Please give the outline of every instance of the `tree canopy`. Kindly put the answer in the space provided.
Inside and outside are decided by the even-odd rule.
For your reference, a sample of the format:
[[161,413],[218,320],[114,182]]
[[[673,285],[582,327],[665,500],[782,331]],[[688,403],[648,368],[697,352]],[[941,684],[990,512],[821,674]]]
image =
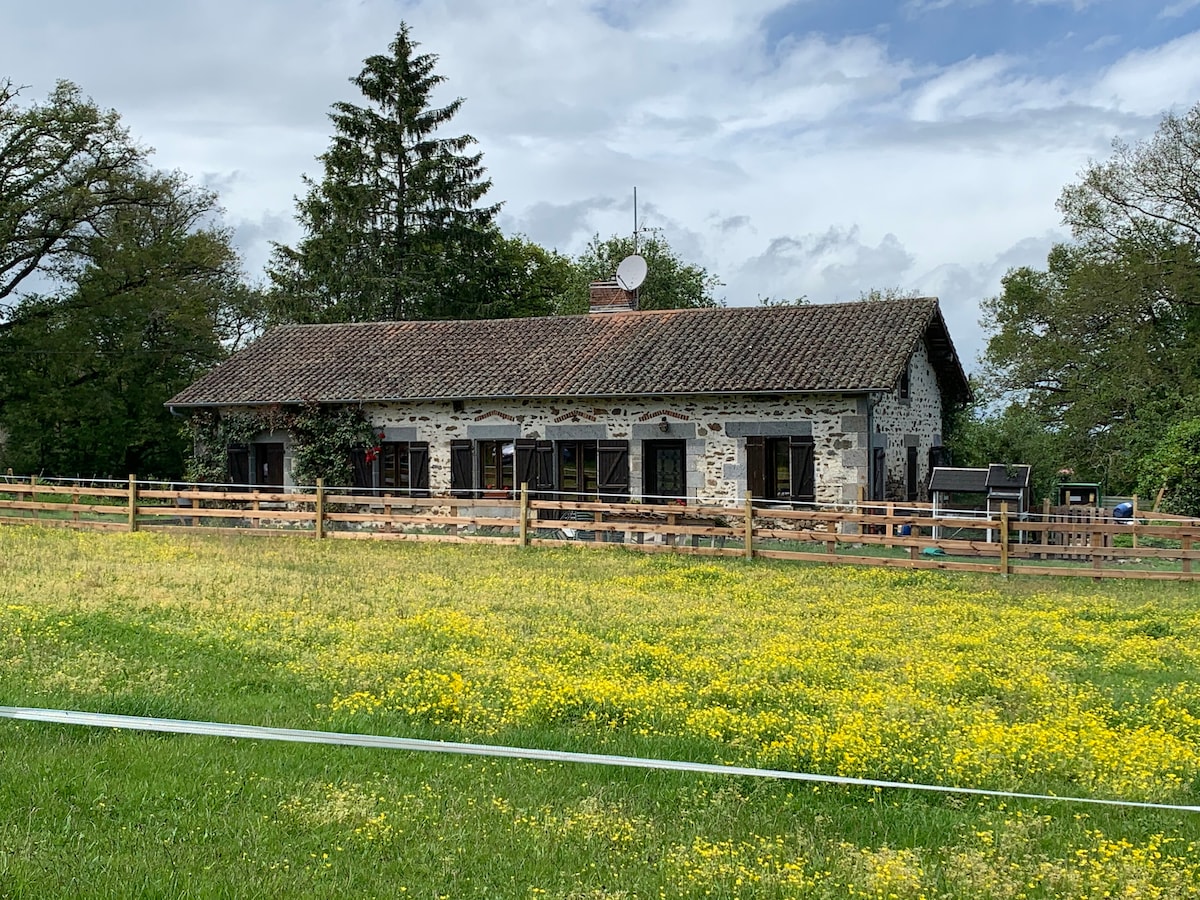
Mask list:
[[1053,435],[1065,458],[1081,477],[1106,482],[1109,491],[1134,490],[1139,478],[1139,459],[1152,451],[1172,424],[1200,411],[1200,112],[1200,105],[1183,117],[1167,116],[1152,139],[1132,147],[1116,142],[1112,159],[1087,166],[1078,183],[1065,188],[1058,204],[1077,241],[1052,248],[1045,269],[1019,268],[1005,276],[1002,294],[984,303],[984,323],[990,334],[986,352],[990,375],[1006,400],[1027,406],[1043,429]]
[[297,202],[297,218],[306,233],[295,248],[277,245],[269,272],[275,287],[278,319],[306,322],[471,317],[489,273],[479,271],[478,261],[489,258],[499,235],[492,226],[499,205],[479,205],[490,184],[471,135],[442,136],[463,102],[461,97],[439,107],[432,105],[434,91],[446,80],[435,72],[437,56],[418,52],[407,25],[403,24],[385,54],[368,56],[360,73],[351,80],[367,101],[361,106],[339,101],[329,115],[335,129],[329,149],[320,157],[325,172],[321,182],[305,177],[308,193]]
[[144,151],[133,143],[115,111],[102,111],[72,83],[60,80],[45,102],[21,105],[20,90],[8,80],[0,81],[0,320],[21,285],[37,271],[48,276],[77,265],[78,258],[89,252],[97,218],[114,209],[138,202],[137,185],[129,181],[129,173],[144,164]]
[[[636,252],[645,258],[647,263],[647,276],[639,291],[639,308],[644,309],[666,309],[712,307],[720,305],[715,293],[722,283],[719,278],[702,267],[684,262],[659,231],[652,230],[636,242]],[[588,310],[590,282],[613,278],[620,261],[635,253],[635,241],[631,235],[611,237],[603,241],[597,234],[574,262],[574,272],[562,313],[582,313]]]
[[[8,295],[6,320],[0,323],[0,430],[6,434],[2,463],[20,471],[55,475],[122,476],[132,473],[172,476],[182,471],[185,446],[178,423],[164,406],[165,401],[258,329],[261,297],[241,281],[239,262],[227,232],[219,226],[215,195],[192,186],[184,176],[154,171],[129,140],[115,112],[101,113],[76,87],[60,82],[48,103],[7,109],[0,217],[6,230],[0,243]],[[36,282],[38,293],[23,289]]]

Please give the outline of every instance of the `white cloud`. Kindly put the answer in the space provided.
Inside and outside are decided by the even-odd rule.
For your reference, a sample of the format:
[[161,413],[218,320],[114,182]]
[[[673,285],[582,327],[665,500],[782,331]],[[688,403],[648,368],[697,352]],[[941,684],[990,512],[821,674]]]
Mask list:
[[1093,103],[1124,112],[1156,117],[1166,110],[1185,104],[1191,106],[1200,95],[1200,67],[1196,62],[1200,54],[1200,30],[1180,37],[1160,46],[1130,53],[1109,68],[1088,93]]
[[[48,8],[18,7],[6,13],[8,74],[42,97],[58,76],[74,79],[103,105],[117,108],[133,132],[158,148],[157,162],[217,187],[250,268],[261,268],[272,240],[294,241],[293,196],[303,192],[300,174],[319,175],[318,155],[328,146],[330,103],[357,98],[349,79],[369,54],[384,52],[402,18],[447,80],[439,99],[467,98],[452,130],[474,134],[494,184],[489,200],[503,201],[502,226],[565,252],[576,252],[594,234],[628,233],[632,226],[632,190],[638,186],[643,224],[660,227],[676,250],[724,278],[730,303],[752,303],[758,295],[851,300],[865,290],[895,286],[942,294],[957,342],[971,347],[979,298],[995,292],[1011,259],[1042,265],[1059,220],[1053,202],[1089,158],[1104,157],[1114,133],[1134,141],[1151,134],[1162,111],[1192,104],[1200,94],[1200,33],[1182,33],[1166,44],[1153,36],[1199,4],[1200,0],[1175,1],[1143,36],[1109,30],[1093,49],[1141,46],[1102,70],[1099,54],[1076,54],[1056,69],[1046,48],[980,50],[967,36],[940,44],[936,60],[898,51],[897,29],[927,27],[920,15],[958,4],[985,23],[1012,8],[996,0],[912,0],[887,24],[768,38],[765,17],[808,11],[807,0],[639,0],[583,4],[567,0],[262,0],[250,5],[221,0],[189,5],[63,0]],[[1106,4],[1047,0],[1097,15]]]
[[1193,9],[1200,7],[1200,0],[1181,0],[1163,8],[1159,14],[1159,18],[1176,18],[1181,17]]

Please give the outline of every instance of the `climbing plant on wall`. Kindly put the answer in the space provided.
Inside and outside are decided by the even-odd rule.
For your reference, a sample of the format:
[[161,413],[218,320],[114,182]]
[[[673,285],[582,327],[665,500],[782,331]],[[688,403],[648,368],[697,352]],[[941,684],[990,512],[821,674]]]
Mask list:
[[287,432],[291,437],[292,479],[298,485],[312,485],[321,477],[327,484],[341,486],[351,484],[353,476],[351,458],[353,451],[372,447],[377,441],[376,434],[365,414],[358,407],[331,407],[310,404],[298,407],[270,407],[266,409],[240,412],[221,412],[206,409],[194,412],[184,427],[193,449],[187,463],[186,476],[190,481],[219,483],[228,480],[228,456],[230,448],[246,447],[264,432]]
[[357,407],[333,408],[311,404],[300,408],[289,416],[288,429],[293,438],[292,455],[292,475],[297,484],[312,485],[319,476],[329,485],[347,486],[352,484],[353,472],[351,459],[353,451],[373,446],[377,438],[365,414]]

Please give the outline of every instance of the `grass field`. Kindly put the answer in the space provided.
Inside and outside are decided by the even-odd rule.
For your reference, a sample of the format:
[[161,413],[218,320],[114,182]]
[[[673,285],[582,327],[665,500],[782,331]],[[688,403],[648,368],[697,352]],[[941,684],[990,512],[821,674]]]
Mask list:
[[[0,703],[656,757],[1023,792],[1193,805],[1200,801],[1200,590],[1183,585],[1011,579],[585,551],[249,538],[221,539],[0,528]],[[987,798],[602,767],[90,729],[0,720],[0,897],[843,897],[1200,897],[1200,813]]]

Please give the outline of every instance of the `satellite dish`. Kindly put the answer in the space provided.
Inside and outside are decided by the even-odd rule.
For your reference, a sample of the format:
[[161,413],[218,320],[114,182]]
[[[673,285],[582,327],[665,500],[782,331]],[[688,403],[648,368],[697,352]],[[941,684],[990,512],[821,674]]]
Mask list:
[[627,257],[619,264],[616,274],[616,280],[623,290],[632,291],[638,288],[645,280],[648,269],[646,261],[642,256],[636,254]]

